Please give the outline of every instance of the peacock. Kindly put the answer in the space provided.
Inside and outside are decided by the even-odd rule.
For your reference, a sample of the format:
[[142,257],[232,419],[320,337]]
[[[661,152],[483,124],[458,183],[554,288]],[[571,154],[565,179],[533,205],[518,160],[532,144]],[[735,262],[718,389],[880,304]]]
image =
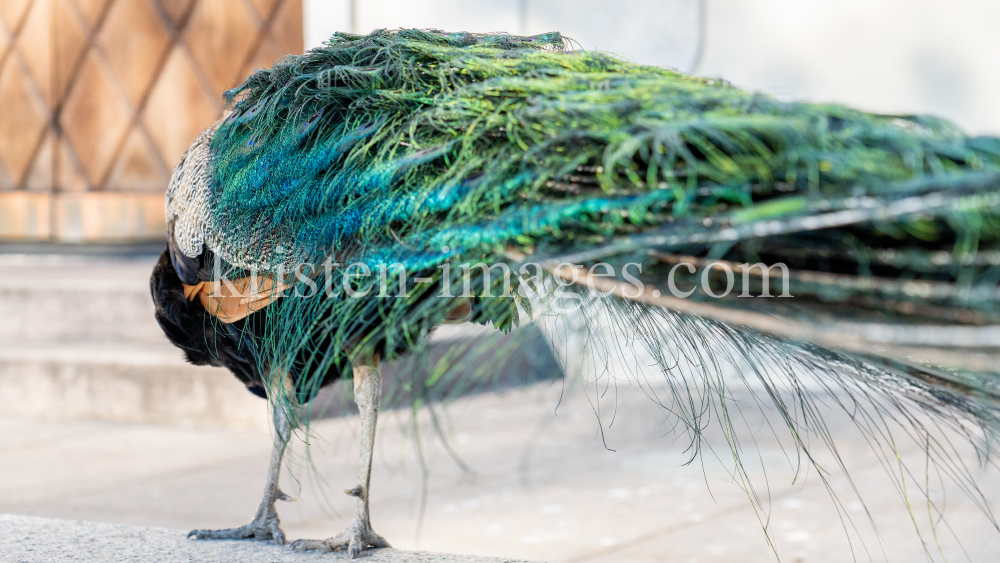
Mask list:
[[[809,434],[830,438],[802,374],[811,373],[868,436],[882,436],[891,420],[926,447],[929,458],[948,464],[948,445],[934,429],[957,432],[988,458],[1000,417],[1000,138],[967,136],[945,120],[918,115],[878,115],[836,105],[781,101],[725,82],[628,62],[607,53],[578,50],[558,32],[528,36],[404,29],[335,35],[321,47],[283,58],[223,95],[232,111],[196,138],[174,170],[165,199],[169,241],[150,278],[157,322],[192,363],[226,367],[255,394],[268,400],[274,420],[274,447],[263,497],[252,522],[229,530],[193,530],[188,537],[285,541],[275,506],[283,454],[294,430],[308,423],[303,410],[324,386],[350,377],[363,431],[357,483],[344,492],[357,498],[356,514],[346,530],[326,540],[296,540],[293,549],[359,552],[390,545],[372,529],[368,502],[375,431],[383,389],[379,364],[418,350],[441,323],[472,322],[508,331],[550,310],[561,311],[593,341],[651,358],[664,393],[649,393],[697,444],[705,424],[731,425],[735,409],[765,408],[777,411],[801,452],[810,460]],[[739,365],[742,381],[756,384],[758,404],[733,404],[722,365]],[[680,373],[679,358],[698,368]],[[958,470],[948,473],[963,483],[970,477]]]

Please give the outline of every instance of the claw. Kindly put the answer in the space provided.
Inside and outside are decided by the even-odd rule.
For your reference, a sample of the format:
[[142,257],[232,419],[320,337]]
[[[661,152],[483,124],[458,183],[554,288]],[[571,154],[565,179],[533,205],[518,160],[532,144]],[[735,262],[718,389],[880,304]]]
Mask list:
[[356,519],[350,526],[339,535],[325,540],[297,540],[291,544],[291,548],[296,551],[303,550],[329,551],[346,550],[349,558],[354,558],[369,547],[376,548],[392,547],[386,540],[371,530],[371,525]]
[[198,540],[213,539],[224,539],[231,540],[252,539],[260,541],[272,540],[279,545],[283,545],[285,538],[276,515],[259,519],[237,528],[217,530],[193,530],[187,534],[187,538],[193,537]]
[[212,535],[220,534],[228,532],[233,532],[240,529],[234,529],[230,530],[193,530],[187,534],[186,538],[189,539],[193,537],[198,540],[207,539],[214,539]]
[[320,551],[332,551],[333,549],[328,542],[321,540],[314,540],[300,539],[293,542],[290,546],[292,550],[297,551],[309,550]]
[[360,485],[350,489],[345,489],[344,492],[346,495],[360,498],[362,494],[362,490]]

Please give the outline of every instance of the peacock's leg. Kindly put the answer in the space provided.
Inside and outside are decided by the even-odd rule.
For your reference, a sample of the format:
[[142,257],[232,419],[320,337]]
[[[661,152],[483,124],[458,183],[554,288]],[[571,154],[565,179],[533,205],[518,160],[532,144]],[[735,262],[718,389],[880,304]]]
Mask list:
[[328,551],[347,549],[350,559],[356,556],[362,551],[370,547],[378,548],[391,547],[386,540],[374,532],[370,523],[369,510],[369,490],[375,434],[379,404],[381,399],[381,379],[378,354],[361,356],[352,360],[355,400],[360,410],[361,430],[361,451],[358,475],[358,485],[352,489],[344,490],[346,494],[357,497],[356,516],[350,526],[338,535],[324,540],[298,540],[292,543],[292,548],[298,550],[313,550]]
[[273,448],[270,460],[268,476],[261,502],[255,516],[251,522],[237,528],[217,530],[193,530],[186,536],[198,539],[241,539],[272,540],[279,545],[284,544],[285,538],[275,506],[277,500],[292,500],[279,489],[279,476],[283,454],[291,435],[291,423],[284,409],[279,406],[274,406],[274,414],[275,432]]

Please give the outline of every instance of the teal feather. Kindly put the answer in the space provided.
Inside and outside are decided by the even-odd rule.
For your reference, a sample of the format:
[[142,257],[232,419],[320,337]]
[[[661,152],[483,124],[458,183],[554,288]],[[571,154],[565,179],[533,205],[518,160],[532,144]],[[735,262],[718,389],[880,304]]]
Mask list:
[[[666,313],[651,304],[616,301],[608,305],[658,361],[666,378],[674,360],[657,351],[669,332],[694,355],[729,355],[756,366],[764,359],[799,357],[799,368],[829,373],[855,372],[856,380],[836,379],[831,385],[866,397],[895,397],[875,409],[881,416],[892,410],[919,428],[916,435],[927,435],[906,409],[934,412],[959,426],[971,419],[988,440],[1000,429],[996,368],[970,367],[961,353],[913,358],[914,348],[837,347],[844,327],[956,326],[989,329],[1000,323],[996,284],[1000,281],[1000,138],[969,137],[947,122],[927,116],[876,115],[833,104],[787,103],[719,81],[635,64],[599,52],[572,51],[559,33],[526,37],[398,29],[361,36],[337,33],[324,47],[287,57],[226,94],[234,113],[220,125],[213,141],[210,204],[221,247],[212,249],[231,264],[280,274],[289,264],[360,263],[376,269],[399,264],[433,284],[410,284],[411,297],[285,298],[266,309],[270,327],[261,360],[273,367],[310,349],[309,372],[343,369],[353,349],[379,341],[389,355],[413,349],[455,304],[447,299],[422,298],[457,280],[460,265],[630,261],[644,264],[642,281],[663,290],[671,264],[683,254],[703,265],[710,261],[788,263],[795,303],[732,297],[714,301],[696,293],[691,300],[712,305],[695,314]],[[480,291],[478,321],[506,330],[517,324],[524,297],[489,297]],[[676,407],[697,439],[700,417],[710,410],[694,406],[686,380],[670,380]],[[774,332],[762,319],[784,318],[811,329],[802,335]],[[798,439],[800,411],[771,395]],[[1000,341],[987,343],[990,354],[1000,351]],[[302,387],[313,393],[322,377]],[[920,398],[897,398],[919,388]],[[450,281],[439,267],[455,267]]]
[[[270,270],[294,261],[320,264],[332,255],[375,268],[397,262],[412,270],[427,270],[449,262],[504,260],[509,248],[533,251],[597,246],[648,231],[688,232],[673,245],[682,248],[713,238],[720,225],[808,218],[821,209],[849,206],[861,198],[881,202],[922,191],[928,181],[956,204],[880,222],[866,220],[853,223],[853,240],[891,237],[891,246],[929,245],[912,234],[917,225],[933,224],[935,244],[944,248],[962,238],[966,253],[994,244],[1000,234],[994,212],[948,190],[986,177],[975,193],[996,192],[1000,159],[995,138],[969,138],[949,124],[934,118],[874,115],[839,106],[781,102],[722,82],[625,62],[601,53],[566,51],[566,41],[557,33],[528,38],[402,30],[359,36],[338,34],[325,46],[256,72],[246,83],[226,94],[236,107],[214,136],[211,205],[226,246],[216,250],[231,263]],[[747,253],[739,243],[753,237],[753,227],[731,241],[730,259]],[[342,319],[354,307],[336,305],[329,314]],[[973,279],[979,274],[956,271],[951,278]],[[289,309],[287,323],[299,322],[301,315]],[[261,252],[261,243],[287,252]]]

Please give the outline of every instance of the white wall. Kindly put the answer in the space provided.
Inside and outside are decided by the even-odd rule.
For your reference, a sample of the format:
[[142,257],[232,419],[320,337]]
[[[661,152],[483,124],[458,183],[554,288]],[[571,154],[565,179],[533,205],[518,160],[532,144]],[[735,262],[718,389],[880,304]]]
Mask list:
[[994,0],[751,0],[707,0],[708,37],[700,74],[721,76],[740,86],[776,93],[792,99],[839,102],[873,111],[907,113],[933,113],[953,120],[969,132],[1000,134],[1000,2]]
[[[693,60],[697,44],[698,0],[358,0],[354,0],[356,32],[366,32],[379,28],[417,27],[442,29],[450,31],[503,31],[525,35],[557,30],[580,43],[584,48],[610,51],[640,62],[688,70]],[[305,42],[307,47],[318,46],[336,30],[352,31],[351,0],[305,0]]]
[[699,0],[527,0],[527,30],[531,33],[546,31],[559,31],[578,42],[585,48],[617,53],[637,62],[689,71],[695,58],[699,35]]
[[306,46],[316,46],[337,30],[366,32],[376,28],[423,27],[470,31],[508,31],[520,34],[559,30],[586,48],[615,52],[642,63],[692,70],[701,44],[703,52],[695,73],[722,77],[742,87],[773,93],[783,98],[843,103],[872,111],[891,113],[930,113],[951,119],[971,133],[1000,133],[1000,0],[709,0],[705,0],[705,35],[700,44],[700,0],[305,0]]
[[304,36],[304,43],[306,50],[319,46],[337,31],[353,31],[351,12],[351,0],[303,0]]

